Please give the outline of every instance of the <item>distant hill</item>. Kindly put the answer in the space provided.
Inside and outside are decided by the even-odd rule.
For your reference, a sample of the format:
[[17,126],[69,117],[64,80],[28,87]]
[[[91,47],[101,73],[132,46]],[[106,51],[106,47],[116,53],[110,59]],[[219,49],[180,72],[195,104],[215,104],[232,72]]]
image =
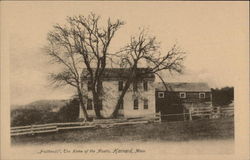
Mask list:
[[69,103],[69,100],[37,100],[39,101],[35,101],[25,105],[11,105],[11,110],[22,109],[33,109],[42,110],[46,110],[50,111],[55,112],[59,111],[60,108],[64,106],[68,101]]

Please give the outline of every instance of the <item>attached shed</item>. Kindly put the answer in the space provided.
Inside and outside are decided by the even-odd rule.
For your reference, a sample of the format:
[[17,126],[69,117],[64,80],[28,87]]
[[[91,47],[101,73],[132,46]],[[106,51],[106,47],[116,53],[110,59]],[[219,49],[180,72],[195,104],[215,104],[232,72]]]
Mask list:
[[[188,113],[192,112],[196,110],[200,110],[210,108],[212,107],[212,97],[211,90],[207,83],[203,83],[197,82],[199,83],[165,83],[166,85],[162,83],[157,83],[156,88],[155,94],[156,98],[156,112],[161,112],[162,116],[163,115],[162,119],[173,120],[186,118],[183,115],[183,113]],[[166,115],[168,116],[163,116]]]

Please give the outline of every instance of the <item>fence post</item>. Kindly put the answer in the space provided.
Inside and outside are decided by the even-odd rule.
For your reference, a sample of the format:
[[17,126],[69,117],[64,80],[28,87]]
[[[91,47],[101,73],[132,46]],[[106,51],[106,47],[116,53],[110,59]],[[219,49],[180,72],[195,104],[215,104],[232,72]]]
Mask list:
[[31,134],[34,135],[33,126],[32,124],[30,130],[31,130]]
[[190,108],[189,111],[189,120],[192,121],[192,112]]
[[161,122],[161,112],[159,112],[159,122]]
[[155,121],[160,122],[160,113],[155,113]]
[[210,111],[209,118],[210,119],[212,119],[213,111],[214,110]]
[[183,112],[183,120],[186,121],[186,114],[187,113]]

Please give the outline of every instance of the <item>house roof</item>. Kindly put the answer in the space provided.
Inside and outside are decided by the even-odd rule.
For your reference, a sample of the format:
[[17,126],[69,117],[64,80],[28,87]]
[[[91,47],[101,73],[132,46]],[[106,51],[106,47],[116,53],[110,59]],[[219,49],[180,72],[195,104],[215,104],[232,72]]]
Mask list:
[[[184,82],[175,82],[171,83],[166,83],[167,89],[167,91],[184,92],[210,92],[211,90],[208,84],[207,83],[199,82],[185,83],[187,82],[182,83]],[[163,82],[160,82],[156,84],[156,90],[159,91],[166,91],[165,84],[164,86]]]
[[[128,77],[131,73],[131,70],[128,68],[105,68],[104,73],[103,71],[102,79],[107,79],[105,80],[109,79],[108,80],[112,79],[116,80],[117,79],[124,79]],[[138,79],[147,79],[147,78],[151,79],[155,79],[155,75],[153,73],[143,74],[144,73],[149,69],[147,68],[138,68],[137,71]],[[84,79],[88,79],[87,73],[87,69],[84,69],[83,74],[84,76],[83,77]],[[142,74],[144,75],[141,75]]]

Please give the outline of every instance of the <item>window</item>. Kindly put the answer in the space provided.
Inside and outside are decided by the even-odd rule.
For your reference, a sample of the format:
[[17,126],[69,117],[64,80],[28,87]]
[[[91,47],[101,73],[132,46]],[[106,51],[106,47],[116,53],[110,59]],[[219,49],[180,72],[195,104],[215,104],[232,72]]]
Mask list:
[[143,84],[144,91],[147,91],[148,89],[148,85],[147,81],[144,81]]
[[123,109],[124,103],[123,99],[122,98],[120,105],[119,104],[119,109]]
[[134,110],[138,110],[139,106],[138,107],[139,103],[137,97],[134,101]]
[[138,90],[138,86],[137,82],[134,82],[133,85],[133,91],[137,91]]
[[158,92],[158,98],[164,98],[164,92]]
[[118,90],[121,91],[123,90],[123,81],[119,81],[118,84]]
[[88,81],[87,86],[88,91],[91,91],[91,81]]
[[180,92],[180,98],[186,98],[186,93],[184,92]]
[[199,93],[199,98],[204,99],[205,97],[205,93]]
[[148,99],[144,99],[144,109],[148,109]]
[[87,102],[87,110],[92,110],[93,109],[92,104],[92,99],[88,99]]

